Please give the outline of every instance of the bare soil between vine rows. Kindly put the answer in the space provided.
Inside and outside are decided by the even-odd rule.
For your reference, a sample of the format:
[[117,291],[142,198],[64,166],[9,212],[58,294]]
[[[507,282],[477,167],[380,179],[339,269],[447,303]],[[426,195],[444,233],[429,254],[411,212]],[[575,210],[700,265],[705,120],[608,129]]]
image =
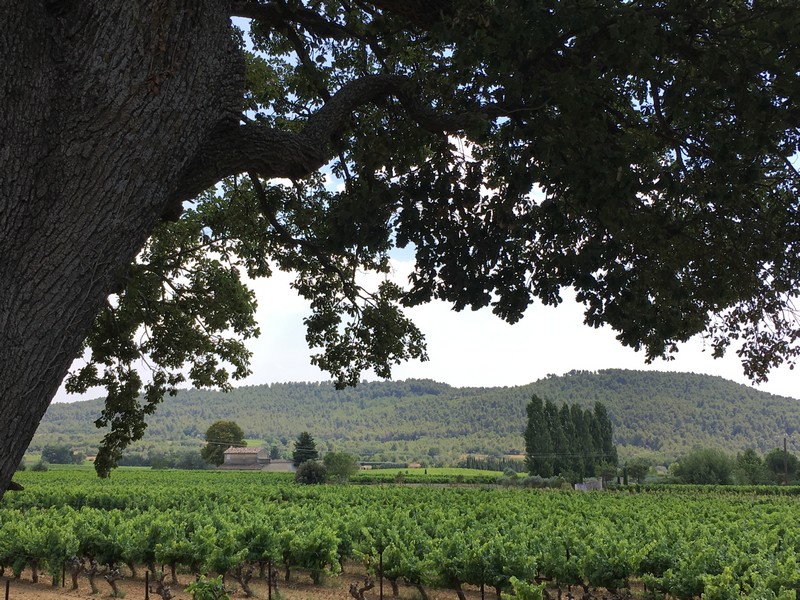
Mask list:
[[[67,588],[53,587],[51,578],[43,573],[39,575],[39,582],[34,584],[31,580],[30,572],[26,570],[18,580],[0,576],[0,600],[5,600],[6,581],[10,581],[8,600],[31,600],[86,599],[111,598],[111,586],[101,577],[95,578],[99,594],[92,595],[88,578],[81,576],[79,580],[79,590],[70,590],[71,582],[67,575]],[[312,584],[308,576],[300,569],[292,573],[291,581],[285,583],[281,575],[278,585],[278,595],[273,591],[273,600],[354,600],[348,591],[351,583],[363,584],[364,573],[353,569],[347,574],[327,578],[319,585]],[[125,600],[145,600],[145,583],[143,575],[137,578],[127,577],[117,583],[118,587],[124,594]],[[191,596],[183,590],[194,578],[189,574],[178,574],[179,585],[171,587],[176,600],[191,600]],[[431,600],[457,600],[456,592],[451,590],[425,588]],[[257,599],[268,599],[266,580],[254,579],[249,584]],[[421,600],[419,592],[411,587],[400,585],[398,599],[403,600]],[[246,597],[234,580],[228,576],[225,587],[237,588],[231,595],[232,600]],[[379,600],[380,596],[377,579],[375,588],[364,593],[366,600]],[[466,589],[467,600],[481,600],[480,591]],[[393,600],[390,583],[384,580],[384,600]],[[494,590],[486,589],[485,600],[494,600]],[[160,596],[151,591],[148,597],[152,600],[160,600]],[[138,571],[144,573],[144,567]]]

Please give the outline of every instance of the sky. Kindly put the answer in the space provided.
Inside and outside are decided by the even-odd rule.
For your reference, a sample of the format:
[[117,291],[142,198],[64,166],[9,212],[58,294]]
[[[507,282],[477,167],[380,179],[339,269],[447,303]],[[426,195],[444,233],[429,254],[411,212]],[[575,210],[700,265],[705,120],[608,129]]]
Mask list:
[[[561,375],[573,370],[628,369],[688,372],[715,375],[750,386],[734,351],[722,359],[713,359],[709,350],[704,351],[702,341],[698,339],[682,345],[674,361],[657,360],[649,366],[645,363],[644,354],[623,346],[610,328],[594,329],[583,325],[582,307],[565,294],[563,303],[557,307],[531,306],[520,322],[510,325],[495,317],[489,310],[454,312],[446,303],[436,302],[406,311],[426,336],[429,358],[427,362],[412,361],[395,367],[392,379],[426,378],[460,387],[484,386],[488,387],[525,385],[552,374]],[[271,279],[252,282],[259,304],[257,316],[262,335],[248,344],[253,354],[251,365],[253,374],[234,386],[281,382],[326,381],[331,378],[310,363],[311,352],[305,342],[303,319],[310,312],[307,305],[290,287],[292,275],[277,271]],[[768,382],[754,387],[759,390],[800,399],[800,374],[783,367],[772,373]],[[55,401],[69,401],[103,396],[99,388],[80,397],[68,394],[61,388]],[[394,280],[403,281],[411,267],[410,261],[394,260]],[[363,379],[378,380],[373,374],[367,373]]]
[[[610,328],[594,329],[583,324],[582,306],[566,295],[558,307],[531,306],[520,322],[510,326],[487,310],[454,312],[446,303],[436,302],[406,311],[426,336],[429,358],[427,362],[412,361],[398,366],[393,370],[393,379],[427,378],[459,387],[525,385],[552,374],[561,375],[572,370],[596,370],[612,368],[690,372],[714,375],[750,385],[734,352],[722,359],[712,359],[710,350],[703,351],[702,340],[694,340],[682,346],[673,361],[659,360],[650,365],[645,364],[644,354],[623,346]],[[289,288],[290,276],[280,273],[278,280],[259,282],[256,287],[260,304],[258,316],[262,330],[261,339],[250,346],[254,352],[252,364],[253,374],[244,384],[292,381],[323,381],[330,378],[309,363],[310,351],[305,343],[302,319],[308,312],[307,307]],[[800,374],[785,368],[773,373],[768,382],[755,388],[780,395],[800,398]],[[397,279],[410,269],[410,263],[395,262]]]

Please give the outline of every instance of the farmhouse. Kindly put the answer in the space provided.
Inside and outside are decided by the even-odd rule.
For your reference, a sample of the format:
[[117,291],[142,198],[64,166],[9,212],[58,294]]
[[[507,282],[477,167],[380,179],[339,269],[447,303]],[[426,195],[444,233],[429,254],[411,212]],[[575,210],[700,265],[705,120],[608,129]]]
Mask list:
[[225,450],[223,454],[224,461],[221,467],[228,469],[261,469],[269,463],[269,454],[264,448],[258,447],[232,447]]
[[224,451],[224,461],[220,468],[234,470],[260,470],[274,472],[294,472],[296,468],[291,460],[275,459],[270,459],[266,449],[259,447],[232,447]]

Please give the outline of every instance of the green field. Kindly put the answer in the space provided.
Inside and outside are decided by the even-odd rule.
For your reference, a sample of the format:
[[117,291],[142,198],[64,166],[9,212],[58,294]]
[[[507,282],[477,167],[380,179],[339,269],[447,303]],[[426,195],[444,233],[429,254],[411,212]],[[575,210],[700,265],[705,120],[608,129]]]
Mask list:
[[476,469],[458,468],[394,468],[392,469],[376,469],[364,471],[365,474],[373,473],[390,476],[395,476],[399,474],[412,475],[423,477],[427,476],[432,477],[449,477],[453,478],[462,477],[479,477],[488,476],[499,477],[504,474],[499,471],[489,471]]
[[384,578],[415,586],[451,588],[457,592],[467,585],[495,587],[499,591],[511,591],[515,579],[540,582],[556,592],[577,586],[594,597],[632,589],[678,598],[793,598],[800,585],[800,505],[794,488],[696,488],[676,486],[648,491],[590,492],[523,490],[481,486],[336,485],[300,486],[286,474],[119,470],[108,480],[99,480],[90,471],[69,469],[40,473],[22,472],[15,477],[27,490],[6,495],[0,505],[0,566],[17,573],[33,562],[57,576],[73,557],[92,558],[102,564],[172,565],[190,572],[246,573],[249,566],[268,562],[305,574],[313,581],[340,573],[342,563],[357,562],[374,571],[382,562]]
[[398,483],[441,484],[493,484],[503,476],[503,472],[461,468],[388,468],[384,469],[371,469],[363,470],[354,475],[351,480],[354,483],[387,483],[394,482]]

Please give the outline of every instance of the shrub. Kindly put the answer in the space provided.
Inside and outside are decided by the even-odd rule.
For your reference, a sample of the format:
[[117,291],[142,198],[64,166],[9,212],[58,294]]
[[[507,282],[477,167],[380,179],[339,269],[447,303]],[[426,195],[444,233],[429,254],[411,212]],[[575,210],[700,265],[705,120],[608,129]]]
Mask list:
[[298,468],[295,477],[295,482],[306,484],[319,484],[324,483],[327,479],[327,469],[321,462],[314,460],[305,460]]

